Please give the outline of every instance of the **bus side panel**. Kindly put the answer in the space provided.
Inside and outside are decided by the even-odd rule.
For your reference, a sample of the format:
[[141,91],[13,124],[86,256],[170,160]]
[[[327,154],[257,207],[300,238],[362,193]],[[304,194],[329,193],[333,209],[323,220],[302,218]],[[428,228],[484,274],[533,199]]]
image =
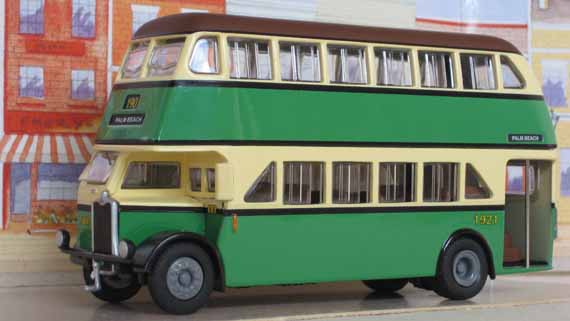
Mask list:
[[203,235],[205,234],[205,213],[175,212],[154,212],[150,211],[146,212],[138,211],[136,212],[120,212],[119,235],[119,239],[128,239],[138,245],[148,238],[155,234],[165,231],[188,231]]
[[[504,213],[500,211],[483,212],[423,212],[363,214],[351,213],[341,214],[299,215],[295,214],[273,215],[238,216],[238,231],[233,231],[231,217],[225,217],[218,245],[224,261],[227,286],[245,286],[373,279],[433,276],[442,246],[452,233],[460,229],[469,228],[477,231],[485,238],[492,250],[495,264],[502,264],[503,224]],[[475,214],[498,215],[499,223],[495,225],[474,225]]]
[[[543,135],[543,141],[534,144],[555,144],[555,138],[548,110],[543,101],[532,100],[390,94],[339,92],[325,92],[321,91],[194,86],[189,87],[127,89],[114,92],[96,139],[106,141],[121,140],[208,141],[242,140],[293,141],[436,143],[491,144],[508,144],[508,134],[523,133]],[[115,114],[145,114],[143,126],[109,126],[110,117]],[[124,110],[122,106],[127,96],[141,94],[141,106],[133,110]]]

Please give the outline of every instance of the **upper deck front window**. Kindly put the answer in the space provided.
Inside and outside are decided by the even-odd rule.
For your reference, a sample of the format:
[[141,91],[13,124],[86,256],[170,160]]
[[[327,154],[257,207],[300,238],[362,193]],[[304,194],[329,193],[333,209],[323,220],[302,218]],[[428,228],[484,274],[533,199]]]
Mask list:
[[216,38],[202,38],[197,41],[193,51],[190,63],[190,68],[192,72],[199,73],[213,74],[218,73],[219,68],[218,55],[218,44]]
[[271,58],[268,41],[260,40],[229,39],[228,44],[230,48],[230,58],[231,64],[230,77],[240,79],[271,79]]
[[105,184],[110,176],[112,170],[119,153],[114,152],[97,152],[93,157],[89,164],[84,171],[80,177],[80,181],[85,181],[92,184]]
[[122,73],[122,77],[127,79],[131,79],[140,77],[142,70],[143,64],[148,50],[149,42],[147,41],[133,44],[131,49],[126,59],[123,69]]
[[451,53],[439,52],[435,52],[419,51],[419,59],[421,75],[421,81],[422,87],[449,88],[455,88],[454,80],[453,63]]
[[155,46],[149,62],[149,67],[148,76],[165,76],[172,75],[176,68],[185,40],[184,38],[179,38],[175,39],[170,39],[159,43]]
[[295,43],[280,43],[280,53],[281,75],[282,80],[291,81],[319,82],[321,81],[321,77],[319,53],[319,47],[313,44]]

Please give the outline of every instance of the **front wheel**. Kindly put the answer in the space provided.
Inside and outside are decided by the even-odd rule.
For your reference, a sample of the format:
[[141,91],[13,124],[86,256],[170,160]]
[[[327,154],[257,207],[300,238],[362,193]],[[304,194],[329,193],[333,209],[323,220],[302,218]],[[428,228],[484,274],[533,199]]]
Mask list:
[[463,300],[471,298],[478,294],[485,285],[488,274],[488,265],[485,253],[482,247],[476,241],[469,239],[459,239],[451,244],[445,251],[441,259],[437,275],[434,289],[437,294],[452,300]]
[[387,280],[366,280],[362,281],[366,286],[376,292],[385,293],[390,293],[398,291],[405,287],[409,281],[406,279],[389,279]]
[[[135,274],[121,274],[114,276],[101,276],[101,289],[92,293],[97,298],[104,301],[112,303],[119,303],[127,300],[133,297],[137,294],[141,287]],[[93,285],[94,281],[91,277],[92,269],[92,265],[85,265],[83,268],[83,274],[86,285]]]
[[189,314],[194,312],[205,305],[213,289],[214,279],[214,273],[212,261],[206,252],[198,246],[188,243],[181,243],[174,245],[161,254],[150,275],[149,288],[152,297],[154,301],[160,308],[166,312],[174,314]]

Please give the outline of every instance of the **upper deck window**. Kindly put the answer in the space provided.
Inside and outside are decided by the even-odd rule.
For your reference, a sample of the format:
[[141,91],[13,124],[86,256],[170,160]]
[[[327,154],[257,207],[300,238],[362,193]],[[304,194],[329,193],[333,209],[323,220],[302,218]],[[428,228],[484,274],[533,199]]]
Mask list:
[[410,55],[410,51],[406,49],[389,49],[377,48],[375,51],[375,59],[377,71],[377,84],[385,86],[412,86],[412,71]]
[[230,48],[230,60],[231,64],[230,77],[240,79],[272,79],[271,64],[271,58],[268,41],[236,39],[229,39],[228,44]]
[[176,68],[183,47],[185,42],[185,38],[179,38],[175,39],[170,39],[159,43],[154,47],[152,55],[149,62],[149,67],[148,76],[165,76],[172,75]]
[[122,77],[128,79],[136,78],[140,77],[142,70],[143,64],[148,50],[149,42],[147,41],[133,44],[129,53],[128,53],[122,73]]
[[463,81],[463,85],[465,89],[490,90],[496,89],[495,74],[493,64],[493,59],[491,55],[471,54],[461,54],[461,65]]
[[507,89],[521,89],[525,87],[525,83],[520,73],[509,58],[505,56],[501,56],[501,66],[503,78],[503,87]]
[[422,87],[449,88],[454,88],[455,86],[454,82],[453,61],[450,53],[440,52],[435,52],[419,51],[419,60],[421,75],[421,83]]
[[367,83],[367,70],[365,54],[365,48],[351,47],[344,47],[332,46],[328,48],[330,81],[336,83],[340,83],[363,84]]
[[219,68],[218,55],[218,43],[216,38],[211,37],[209,38],[202,38],[197,41],[194,48],[191,59],[190,64],[190,68],[192,72],[199,73],[214,74],[218,73]]
[[293,81],[319,82],[321,81],[321,77],[319,53],[319,47],[313,44],[295,43],[280,43],[280,53],[281,75],[282,80]]
[[122,187],[124,189],[165,189],[180,188],[180,167],[178,163],[154,162],[132,162],[129,165]]

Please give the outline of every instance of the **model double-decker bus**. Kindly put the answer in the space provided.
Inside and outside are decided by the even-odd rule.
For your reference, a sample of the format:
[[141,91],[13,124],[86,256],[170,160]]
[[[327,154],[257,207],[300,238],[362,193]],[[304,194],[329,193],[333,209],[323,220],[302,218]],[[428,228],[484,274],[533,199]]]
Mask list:
[[397,291],[409,283],[451,299],[468,299],[478,294],[489,277],[551,269],[556,216],[556,187],[557,149],[552,123],[539,86],[522,54],[510,43],[493,37],[202,14],[184,14],[160,18],[144,25],[133,38],[115,84],[97,136],[95,153],[80,179],[77,242],[71,247],[67,231],[58,233],[58,246],[84,268],[87,289],[100,299],[115,302],[127,300],[146,284],[155,302],[168,313],[191,313],[205,304],[212,291],[234,287],[360,280],[374,291]]

